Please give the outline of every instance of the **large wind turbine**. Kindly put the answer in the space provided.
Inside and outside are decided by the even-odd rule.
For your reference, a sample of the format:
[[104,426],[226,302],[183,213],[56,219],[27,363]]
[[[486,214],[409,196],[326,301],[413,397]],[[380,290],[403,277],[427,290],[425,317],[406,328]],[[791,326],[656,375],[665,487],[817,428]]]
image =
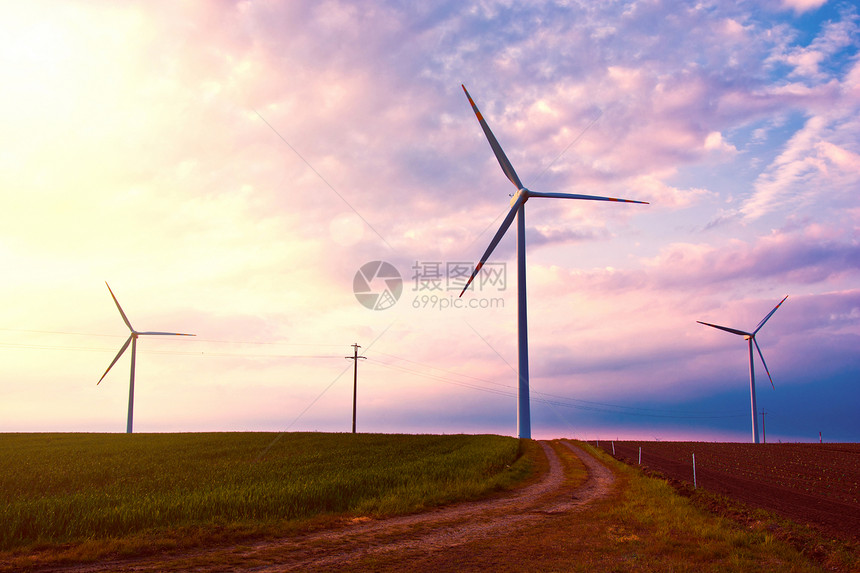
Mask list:
[[755,336],[768,320],[788,297],[787,294],[760,322],[752,332],[747,332],[732,328],[704,322],[696,321],[699,323],[734,334],[742,336],[748,341],[749,351],[750,381],[751,408],[752,416],[752,431],[754,443],[759,443],[759,437],[757,417],[755,383],[754,360],[753,345],[756,349],[771,383],[774,388],[773,381]]
[[647,204],[647,202],[596,196],[562,193],[547,193],[531,191],[524,187],[507,157],[463,84],[463,89],[498,161],[504,173],[517,189],[517,193],[511,199],[511,208],[470,277],[460,295],[464,293],[481,269],[516,217],[517,221],[517,276],[518,298],[518,404],[517,427],[518,437],[527,439],[531,438],[530,421],[527,315],[525,240],[525,204],[528,199],[534,197],[606,201]]
[[132,433],[133,417],[134,383],[135,375],[136,345],[138,336],[150,335],[196,336],[193,334],[189,334],[166,332],[157,332],[149,331],[143,332],[134,330],[115,296],[106,281],[106,285],[125,323],[130,331],[130,335],[102,376],[97,383],[97,386],[103,380],[110,370],[131,344],[131,357],[130,380],[127,425],[127,433]]

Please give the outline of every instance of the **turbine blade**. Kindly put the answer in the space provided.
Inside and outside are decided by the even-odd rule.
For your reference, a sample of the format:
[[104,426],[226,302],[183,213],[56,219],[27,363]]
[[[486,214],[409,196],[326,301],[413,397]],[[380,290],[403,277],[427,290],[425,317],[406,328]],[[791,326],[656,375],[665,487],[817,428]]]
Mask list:
[[775,387],[767,366],[762,353],[758,344],[754,337],[751,337],[757,350],[763,365],[774,390]]
[[524,200],[521,195],[514,204],[509,211],[508,215],[506,216],[497,232],[491,241],[488,247],[459,295],[461,298],[463,294],[480,271],[483,265],[489,257],[505,233],[512,223],[516,215]]
[[503,171],[510,181],[516,186],[518,190],[524,188],[514,169],[491,130],[484,119],[481,113],[463,84],[462,87],[482,128]]
[[753,334],[756,334],[764,325],[767,321],[776,311],[783,303],[788,297],[787,294],[768,314],[758,325],[753,331]]
[[546,193],[529,191],[530,197],[558,198],[567,199],[593,200],[598,201],[606,201],[630,203],[643,204],[650,204],[650,203],[643,201],[624,199],[589,195],[560,193]]
[[119,303],[117,299],[110,288],[106,281],[106,286],[107,286],[112,297],[125,323],[131,332],[135,332]]
[[104,373],[97,383],[98,386],[110,370],[120,358],[126,350],[132,341],[134,335],[130,335]]
[[186,336],[197,336],[194,334],[177,333],[169,332],[158,332],[151,331],[147,332],[138,332],[137,335],[165,335]]
[[697,321],[698,323],[718,329],[726,331],[737,335],[746,336],[752,336],[751,334],[743,331],[723,326],[713,324],[700,321]]

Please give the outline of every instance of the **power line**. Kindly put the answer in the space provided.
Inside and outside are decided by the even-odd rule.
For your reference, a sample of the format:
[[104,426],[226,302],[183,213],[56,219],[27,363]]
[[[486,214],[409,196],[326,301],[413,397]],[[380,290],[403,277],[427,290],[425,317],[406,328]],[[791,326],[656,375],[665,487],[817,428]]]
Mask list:
[[[535,391],[540,397],[540,401],[548,405],[605,413],[628,416],[677,419],[714,419],[744,417],[745,413],[680,412],[671,410],[638,407],[598,402],[585,401],[580,399]],[[469,376],[469,378],[501,386],[503,388],[491,388],[474,383],[455,380],[434,374],[423,372],[398,365],[374,360],[375,365],[457,386],[508,397],[516,397],[516,390],[511,386]],[[421,364],[408,359],[402,359],[417,364]],[[431,369],[442,370],[431,366],[427,367]],[[386,356],[397,358],[391,355]]]
[[[229,340],[196,338],[188,342],[200,342],[230,344],[267,345],[326,347],[340,347],[340,344],[318,343],[303,343],[263,341]],[[23,329],[17,329],[0,327],[0,331],[42,334],[51,334],[117,338],[126,338],[125,335],[104,334],[100,333],[51,330]]]
[[[283,358],[332,359],[337,357],[333,355],[287,354],[255,354],[222,352],[166,350],[148,349],[147,354],[177,355],[184,356],[260,358]],[[116,349],[107,348],[93,347],[58,346],[27,344],[6,343],[0,342],[0,348],[15,348],[41,350],[81,351],[96,352],[112,352]]]
[[515,393],[501,389],[483,387],[476,384],[453,380],[433,374],[424,373],[419,371],[407,368],[402,366],[390,364],[378,361],[374,361],[372,364],[381,367],[430,379],[453,385],[500,395],[511,397],[516,397]]
[[444,369],[422,363],[406,358],[380,352],[376,353],[382,356],[385,356],[417,365],[434,370],[461,377],[506,387],[511,387],[504,383],[497,382],[490,380],[456,372],[451,370]]
[[[86,333],[66,331],[52,331],[46,330],[22,329],[4,328],[0,327],[0,331],[17,332],[29,333],[48,334],[76,335],[83,336],[106,337],[112,337],[119,338],[119,335],[112,335],[93,333]],[[126,338],[123,334],[122,338]]]
[[[345,368],[325,387],[319,395],[311,401],[293,421],[269,443],[267,447],[256,457],[255,463],[262,459],[271,449],[298,421],[337,381],[349,368]],[[375,339],[371,342],[367,349],[368,351],[395,323],[396,321],[390,324],[377,335]]]
[[342,200],[379,238],[389,249],[393,250],[393,248],[386,240],[358,211],[349,201],[331,185],[328,180],[324,178],[322,174],[313,167],[307,159],[297,151],[259,112],[254,110],[257,115],[293,152],[297,156],[304,162],[311,171]]
[[[540,401],[550,406],[558,406],[583,410],[631,416],[682,419],[712,419],[742,417],[747,414],[730,413],[682,412],[671,410],[630,406],[588,400],[536,391],[540,397]],[[510,397],[516,397],[515,389],[510,385],[421,363],[411,359],[380,352],[383,356],[444,374],[434,374],[376,360],[373,364],[392,370],[474,390]],[[225,352],[164,350],[148,349],[147,354],[211,357],[233,357],[257,359],[336,359],[334,354],[293,354]],[[34,350],[59,350],[63,351],[114,352],[112,348],[0,342],[0,348],[16,348]],[[190,342],[203,342],[223,344],[237,344],[296,347],[333,347],[341,345],[330,344],[198,339]],[[82,336],[121,338],[123,336],[67,331],[0,328],[0,331]],[[357,366],[354,373],[354,403],[357,398]],[[345,358],[354,359],[357,354],[357,348],[354,356]],[[482,383],[496,387],[486,387]],[[354,412],[353,427],[356,417]]]

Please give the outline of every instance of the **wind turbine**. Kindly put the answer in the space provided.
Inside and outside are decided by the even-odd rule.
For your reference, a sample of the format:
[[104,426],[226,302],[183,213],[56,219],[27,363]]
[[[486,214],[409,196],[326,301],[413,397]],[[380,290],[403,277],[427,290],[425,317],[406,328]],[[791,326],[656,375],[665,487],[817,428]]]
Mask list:
[[704,322],[698,321],[698,323],[728,332],[734,334],[742,336],[748,341],[749,351],[750,379],[750,388],[751,402],[753,443],[759,443],[759,437],[756,406],[755,379],[753,345],[756,349],[770,381],[774,389],[773,381],[768,369],[762,353],[755,337],[758,332],[789,296],[786,295],[760,322],[752,332],[747,332],[732,328]]
[[525,203],[531,197],[589,200],[647,204],[647,202],[596,196],[575,194],[535,192],[524,187],[511,164],[464,85],[461,85],[492,149],[504,173],[517,189],[510,202],[511,208],[467,282],[460,296],[464,293],[481,269],[516,217],[517,221],[517,265],[518,309],[518,406],[517,425],[518,438],[531,439],[530,423],[528,352],[525,239]]
[[125,323],[130,331],[130,335],[102,376],[97,383],[97,386],[103,380],[110,370],[131,344],[131,357],[130,380],[127,425],[127,433],[132,433],[133,416],[134,381],[135,377],[136,345],[138,336],[151,335],[196,336],[193,334],[189,334],[166,332],[157,332],[149,331],[143,332],[134,330],[114,294],[106,281],[106,285]]

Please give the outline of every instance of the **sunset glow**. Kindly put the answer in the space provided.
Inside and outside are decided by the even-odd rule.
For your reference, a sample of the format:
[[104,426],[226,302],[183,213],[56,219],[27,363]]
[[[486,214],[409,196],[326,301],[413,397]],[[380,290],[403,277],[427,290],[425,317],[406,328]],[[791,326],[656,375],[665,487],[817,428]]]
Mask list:
[[[860,440],[860,136],[860,13],[851,3],[819,0],[769,0],[758,4],[661,2],[414,5],[380,3],[360,8],[346,2],[152,3],[30,2],[7,5],[0,20],[0,256],[0,431],[124,431],[129,377],[128,356],[119,361],[99,386],[95,384],[129,333],[105,287],[107,281],[136,329],[196,333],[196,338],[146,337],[137,344],[134,431],[291,430],[350,431],[353,342],[368,356],[359,366],[359,432],[516,433],[516,268],[514,235],[504,238],[462,299],[461,265],[474,267],[508,209],[511,192],[460,85],[465,84],[526,187],[533,191],[628,197],[651,205],[533,199],[526,215],[533,436],[749,440],[748,352],[742,341],[697,324],[696,320],[750,329],[786,294],[789,298],[757,337],[775,382],[758,384],[758,407],[767,411],[767,440]],[[371,261],[388,261],[402,276],[402,294],[391,308],[370,311],[353,294],[358,268]],[[368,287],[386,290],[383,276]]]

